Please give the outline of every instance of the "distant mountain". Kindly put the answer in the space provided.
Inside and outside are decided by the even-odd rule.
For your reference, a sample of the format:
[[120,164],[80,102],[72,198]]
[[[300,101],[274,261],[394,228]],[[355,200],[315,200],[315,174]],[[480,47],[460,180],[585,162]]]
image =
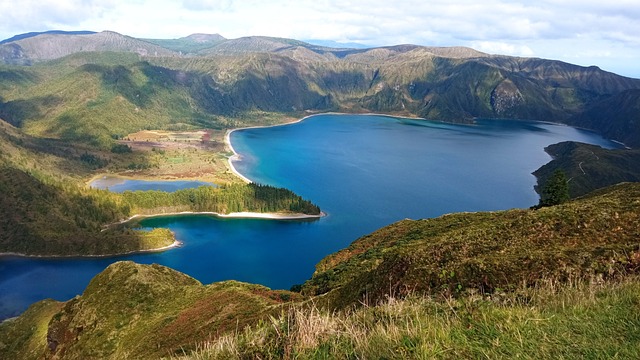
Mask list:
[[222,36],[218,34],[193,34],[186,37],[175,39],[143,39],[146,41],[183,54],[195,54],[202,50],[207,49],[227,40]]
[[251,36],[249,37],[245,37],[223,41],[210,48],[200,52],[201,55],[254,53],[258,52],[262,53],[267,52],[277,52],[295,47],[312,47],[314,46],[301,41],[290,39],[259,36]]
[[5,63],[14,64],[28,64],[39,61],[55,59],[80,52],[112,51],[121,52],[132,52],[142,56],[176,56],[175,52],[157,45],[109,31],[104,31],[99,33],[84,34],[48,33],[42,33],[12,41],[0,45],[0,55]]
[[339,42],[328,40],[323,40],[311,39],[309,40],[302,40],[310,44],[325,47],[340,49],[362,49],[371,48],[373,47],[362,44],[354,42]]
[[16,35],[8,39],[0,41],[0,45],[6,43],[13,42],[41,35],[47,35],[45,34],[56,35],[88,35],[97,33],[92,31],[71,31],[53,30],[42,32],[31,32],[23,34]]
[[[592,67],[584,67],[553,60],[492,55],[463,47],[428,47],[408,44],[367,49],[343,49],[320,46],[292,39],[258,36],[228,39],[216,34],[196,34],[173,40],[140,40],[110,32],[84,35],[41,34],[0,45],[0,53],[5,63],[26,65],[51,59],[57,59],[33,71],[20,68],[20,72],[36,72],[28,83],[35,91],[18,93],[19,87],[3,91],[2,86],[13,86],[11,82],[0,84],[0,110],[12,124],[25,124],[33,135],[64,133],[86,138],[100,136],[108,139],[110,135],[152,126],[166,126],[177,119],[192,126],[218,127],[218,116],[248,121],[247,114],[255,111],[296,116],[319,111],[372,112],[419,117],[452,122],[472,123],[475,118],[498,118],[527,119],[564,123],[592,129],[631,146],[640,145],[640,127],[637,118],[640,95],[640,79],[627,78]],[[36,104],[35,92],[40,99],[65,98],[60,104],[48,109],[13,112],[14,107]],[[76,101],[91,88],[96,92],[89,117],[86,104]],[[75,77],[86,87],[60,86]],[[18,68],[10,68],[1,75],[10,78],[17,76]],[[122,98],[131,106],[121,106]],[[173,104],[169,112],[162,107]]]

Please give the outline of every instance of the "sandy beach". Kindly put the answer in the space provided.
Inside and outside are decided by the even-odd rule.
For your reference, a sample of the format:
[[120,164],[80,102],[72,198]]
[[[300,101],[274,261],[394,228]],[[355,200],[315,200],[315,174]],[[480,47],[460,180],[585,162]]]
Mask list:
[[252,183],[253,181],[238,172],[233,164],[233,161],[240,160],[241,158],[240,154],[238,154],[231,144],[230,137],[233,132],[241,130],[263,128],[267,128],[280,126],[284,126],[293,124],[298,123],[312,116],[320,115],[322,114],[312,114],[296,120],[294,121],[280,124],[270,125],[263,125],[232,129],[226,132],[224,140],[226,145],[233,154],[228,160],[228,163],[232,172],[237,176],[244,181],[248,183]]
[[176,212],[157,214],[137,214],[130,217],[117,223],[111,224],[107,226],[121,225],[136,219],[140,219],[156,217],[187,215],[205,215],[222,218],[230,218],[261,219],[284,220],[318,219],[327,215],[323,211],[318,215],[313,215],[298,213],[268,213],[246,212],[234,212],[227,214],[222,214],[215,212],[201,212],[185,211],[183,212]]

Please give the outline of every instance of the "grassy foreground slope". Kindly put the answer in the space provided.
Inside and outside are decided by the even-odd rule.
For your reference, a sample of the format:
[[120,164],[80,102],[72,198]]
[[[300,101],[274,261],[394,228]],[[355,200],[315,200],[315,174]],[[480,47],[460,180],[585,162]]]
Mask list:
[[92,280],[83,295],[64,303],[48,301],[35,304],[18,319],[0,324],[0,358],[152,358],[187,355],[197,359],[218,358],[404,358],[517,357],[638,357],[640,320],[637,310],[640,299],[640,243],[640,184],[620,184],[559,206],[540,209],[446,215],[436,219],[398,222],[355,241],[351,246],[320,261],[315,274],[302,288],[303,299],[298,293],[272,291],[264,287],[231,282],[203,286],[186,276],[159,265],[138,265],[128,262],[116,263]]
[[532,210],[515,210],[492,212],[450,214],[435,219],[419,220],[403,220],[358,239],[347,248],[323,259],[317,266],[313,277],[302,286],[302,293],[308,295],[323,295],[322,299],[332,308],[341,308],[363,301],[375,303],[389,295],[400,296],[411,293],[428,293],[443,291],[454,294],[472,290],[486,293],[517,288],[522,284],[533,287],[542,279],[566,280],[574,278],[597,276],[607,278],[638,271],[640,263],[640,183],[627,183],[607,188],[562,205]]
[[0,345],[0,358],[63,358],[67,359],[108,358],[116,359],[133,358],[158,358],[190,350],[196,343],[220,333],[231,332],[264,319],[275,312],[277,304],[300,298],[299,294],[282,291],[273,291],[261,286],[230,281],[204,286],[191,277],[160,265],[140,265],[129,262],[119,262],[110,266],[92,280],[82,295],[65,303],[46,301],[35,304],[21,318],[2,325]]

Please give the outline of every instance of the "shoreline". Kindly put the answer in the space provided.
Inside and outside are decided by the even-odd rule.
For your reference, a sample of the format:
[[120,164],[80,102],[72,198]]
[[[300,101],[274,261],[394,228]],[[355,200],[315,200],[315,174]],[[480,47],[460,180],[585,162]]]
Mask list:
[[[328,215],[323,212],[317,215],[313,215],[298,213],[287,214],[283,213],[268,213],[246,212],[234,212],[227,214],[222,214],[214,212],[203,212],[185,211],[183,212],[177,212],[157,214],[137,214],[119,222],[106,225],[103,230],[113,226],[122,225],[134,220],[139,219],[187,215],[195,215],[210,216],[225,219],[255,219],[278,220],[306,220],[319,219]],[[39,258],[44,259],[48,258],[52,259],[57,258],[100,258],[115,257],[138,254],[162,252],[183,246],[183,242],[176,239],[172,244],[158,248],[135,250],[120,253],[93,255],[34,255],[12,252],[0,252],[0,258],[5,257]]]
[[105,254],[95,255],[31,255],[22,253],[8,252],[0,253],[0,258],[5,257],[39,258],[42,259],[70,258],[102,258],[115,257],[138,254],[151,253],[161,252],[182,246],[184,244],[176,239],[172,244],[158,248],[150,249],[134,250],[122,253]]
[[227,214],[223,214],[215,212],[206,212],[184,211],[182,212],[176,212],[153,214],[136,214],[119,222],[106,225],[105,229],[112,226],[122,225],[137,219],[142,219],[158,217],[165,217],[187,215],[199,215],[230,219],[258,219],[281,220],[300,220],[319,219],[328,215],[322,211],[319,215],[314,215],[299,213],[293,213],[289,214],[285,213],[269,213],[247,212],[234,212]]
[[225,144],[233,154],[233,155],[228,158],[228,164],[232,172],[243,181],[247,183],[252,183],[253,181],[240,173],[233,164],[234,161],[241,160],[241,156],[234,148],[231,143],[230,137],[233,132],[242,130],[266,128],[285,126],[299,123],[311,117],[325,115],[346,115],[375,116],[415,120],[426,120],[428,119],[417,117],[397,116],[388,114],[368,113],[354,113],[326,112],[321,112],[308,115],[294,121],[280,124],[268,125],[260,125],[238,128],[227,130],[224,139]]
[[246,183],[253,183],[253,181],[240,173],[233,164],[233,161],[241,160],[241,156],[234,148],[231,143],[230,137],[233,132],[243,130],[251,129],[268,128],[273,127],[284,126],[298,123],[312,116],[319,115],[321,114],[312,114],[296,120],[294,121],[280,124],[268,125],[259,125],[240,128],[231,129],[226,131],[224,139],[225,144],[228,148],[233,154],[233,155],[229,157],[227,162],[232,172],[243,181]]

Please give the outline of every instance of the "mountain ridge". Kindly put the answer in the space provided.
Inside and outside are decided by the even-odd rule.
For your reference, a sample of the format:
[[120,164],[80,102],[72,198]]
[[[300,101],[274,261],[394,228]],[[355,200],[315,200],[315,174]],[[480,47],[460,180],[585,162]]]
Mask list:
[[[163,128],[179,117],[183,123],[199,127],[218,127],[218,117],[246,119],[248,114],[259,111],[290,116],[303,116],[310,112],[336,111],[347,112],[374,112],[446,121],[471,123],[476,118],[504,118],[537,120],[573,124],[598,131],[618,141],[629,142],[640,137],[640,125],[624,116],[603,118],[592,114],[592,120],[584,121],[583,113],[597,111],[596,103],[610,101],[624,92],[640,89],[640,79],[627,78],[592,67],[588,68],[552,60],[491,55],[460,47],[438,48],[410,45],[401,45],[369,49],[333,49],[310,45],[296,40],[265,37],[249,37],[227,40],[214,35],[209,42],[180,41],[172,46],[196,53],[187,55],[172,50],[154,51],[160,46],[113,33],[104,32],[92,35],[80,35],[85,39],[104,37],[112,39],[108,44],[116,44],[120,52],[80,52],[32,66],[6,67],[3,73],[7,79],[16,78],[25,73],[39,73],[41,77],[32,76],[35,91],[0,91],[0,109],[39,104],[43,99],[58,99],[58,105],[47,108],[54,111],[45,118],[38,111],[10,113],[30,134],[41,134],[46,125],[54,135],[72,123],[57,110],[65,110],[77,118],[73,132],[88,138],[103,137],[93,143],[106,142],[111,134],[122,131],[122,119],[129,119],[126,131],[137,131],[150,125],[139,123],[143,117]],[[0,46],[0,51],[10,52],[26,63],[33,61],[16,42]],[[77,101],[90,95],[102,99],[113,99],[113,89],[123,97],[117,101],[91,101],[93,116],[86,115],[86,105]],[[70,79],[90,69],[90,74],[76,80],[92,91],[78,93]],[[620,113],[635,115],[632,99],[618,102]],[[170,115],[159,106],[163,103],[175,103]],[[28,42],[57,35],[40,35],[20,42]],[[104,116],[99,125],[86,128],[93,119],[99,119]],[[104,121],[119,112],[118,119]],[[106,109],[116,105],[117,111]]]

